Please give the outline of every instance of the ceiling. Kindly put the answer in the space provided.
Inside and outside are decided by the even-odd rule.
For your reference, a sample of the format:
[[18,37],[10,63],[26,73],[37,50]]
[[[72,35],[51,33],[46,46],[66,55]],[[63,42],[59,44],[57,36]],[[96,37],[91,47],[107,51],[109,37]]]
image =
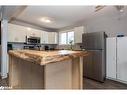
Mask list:
[[[43,27],[53,29],[59,29],[70,26],[78,24],[83,22],[89,18],[93,16],[95,16],[101,13],[102,14],[103,14],[112,10],[114,8],[111,6],[105,7],[105,8],[97,12],[95,12],[95,6],[27,6],[20,8],[16,8],[15,13],[14,12],[10,12],[14,14],[10,16],[12,17],[10,18],[14,18],[10,20],[13,22],[14,21],[18,21],[28,23],[39,26],[39,27]],[[52,22],[53,23],[45,23],[39,20],[43,17],[47,17],[51,18]],[[11,5],[9,8],[8,14],[10,10],[11,10]],[[14,7],[12,7],[13,11],[14,9]]]
[[[72,25],[83,20],[90,15],[91,15],[92,12],[94,12],[93,7],[83,6],[28,6],[21,14],[16,17],[17,19],[32,23],[37,24],[35,25],[40,25],[44,27],[51,28],[55,28],[57,29]],[[53,22],[51,23],[44,23],[40,21],[41,17],[48,17],[52,18]]]

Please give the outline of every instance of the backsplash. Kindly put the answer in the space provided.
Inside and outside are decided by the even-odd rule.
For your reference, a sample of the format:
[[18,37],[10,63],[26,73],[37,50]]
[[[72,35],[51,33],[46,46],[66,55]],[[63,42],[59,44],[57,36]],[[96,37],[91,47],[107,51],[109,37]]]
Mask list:
[[[63,45],[49,44],[42,44],[41,46],[41,50],[44,50],[44,47],[47,46],[50,48],[58,49],[62,50],[61,49],[65,50],[63,49],[70,49],[70,45]],[[12,44],[12,49],[15,50],[20,49],[24,49],[24,46],[27,44],[21,43],[10,43],[8,44]],[[75,44],[72,46],[73,50],[81,50],[80,46],[82,46],[81,42],[80,44]]]
[[[12,49],[15,50],[20,49],[24,49],[24,45],[25,46],[27,45],[23,43],[10,43],[8,44],[12,44]],[[56,46],[58,45],[52,44],[41,44],[41,50],[44,50],[44,46],[48,46],[50,50],[51,47],[52,48],[56,49]]]
[[[57,45],[56,49],[70,49],[70,45]],[[73,50],[81,50],[80,46],[83,44],[75,44],[72,46]]]

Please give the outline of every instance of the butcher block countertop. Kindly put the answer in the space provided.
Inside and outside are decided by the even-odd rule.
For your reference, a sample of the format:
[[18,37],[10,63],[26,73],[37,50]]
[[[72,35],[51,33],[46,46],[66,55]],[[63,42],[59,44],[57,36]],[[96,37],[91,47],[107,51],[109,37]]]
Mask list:
[[30,50],[10,50],[9,53],[9,55],[15,56],[15,57],[23,59],[27,61],[33,62],[37,64],[44,65],[48,64],[49,63],[53,63],[61,61],[68,60],[78,57],[83,56],[88,56],[88,52],[86,51],[78,51],[64,50],[50,51],[44,51]]

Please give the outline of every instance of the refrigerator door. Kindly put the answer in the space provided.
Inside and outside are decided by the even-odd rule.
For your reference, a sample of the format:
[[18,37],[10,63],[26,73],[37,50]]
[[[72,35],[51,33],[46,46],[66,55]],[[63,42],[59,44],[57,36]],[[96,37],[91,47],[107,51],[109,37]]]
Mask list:
[[122,81],[123,82],[127,83],[127,37],[118,37],[117,40],[117,67],[116,65],[117,69],[117,79]]
[[89,78],[103,82],[105,77],[105,57],[104,59],[105,55],[104,57],[104,51],[102,50],[91,50],[87,52],[90,52],[90,55],[86,57],[85,56],[83,62],[84,60],[83,68],[83,76],[87,77],[88,78]]
[[111,38],[107,38],[106,41],[106,77],[109,78],[116,79],[116,72],[117,68],[116,70],[117,63],[116,65],[117,61],[116,54],[117,54],[116,49],[117,51],[117,46],[116,48],[117,42],[117,38],[115,37],[109,37]]
[[105,33],[103,32],[96,32],[94,33],[84,33],[82,36],[83,48],[85,48],[87,50],[97,50],[95,49],[100,50],[101,50],[105,48],[104,42],[105,40]]

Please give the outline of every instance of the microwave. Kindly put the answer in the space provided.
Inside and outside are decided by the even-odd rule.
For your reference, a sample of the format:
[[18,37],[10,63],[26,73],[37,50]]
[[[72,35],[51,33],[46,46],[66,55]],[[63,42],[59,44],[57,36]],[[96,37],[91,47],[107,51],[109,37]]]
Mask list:
[[26,43],[29,44],[40,44],[40,37],[33,37],[31,36],[27,37],[26,35]]

